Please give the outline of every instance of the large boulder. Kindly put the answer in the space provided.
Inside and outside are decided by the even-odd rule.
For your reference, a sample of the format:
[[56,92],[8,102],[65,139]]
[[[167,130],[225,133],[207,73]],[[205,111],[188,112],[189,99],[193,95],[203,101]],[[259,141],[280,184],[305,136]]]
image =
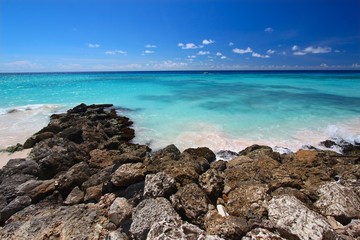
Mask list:
[[177,189],[175,180],[170,176],[163,172],[158,172],[160,173],[146,175],[145,179],[144,196],[145,197],[152,198],[163,197],[167,198],[168,197],[172,194],[176,192]]
[[332,216],[338,221],[345,225],[349,223],[353,219],[360,219],[360,198],[351,188],[347,187],[335,182],[331,182],[325,184],[319,188],[319,200],[314,204],[320,211],[322,215],[327,216]]
[[287,238],[304,240],[315,239],[336,239],[336,234],[331,227],[324,217],[306,207],[303,203],[293,196],[286,195],[275,197],[269,201],[268,208],[268,214],[270,221],[274,223],[274,224],[283,237]]
[[145,176],[146,171],[147,173],[146,166],[142,163],[135,163],[133,164],[124,164],[119,167],[113,174],[111,180],[112,184],[117,187],[125,187],[137,182],[144,180]]
[[109,209],[108,214],[108,216],[111,222],[118,226],[119,226],[126,220],[131,217],[132,209],[132,205],[130,204],[129,203],[126,198],[116,198],[113,202]]
[[23,174],[32,175],[36,177],[38,176],[40,170],[38,164],[34,161],[29,159],[25,159],[19,158],[17,159],[10,159],[7,163],[2,169],[3,171],[3,177],[7,177],[16,174]]
[[130,229],[130,231],[135,239],[139,240],[146,239],[147,235],[151,228],[153,224],[165,220],[180,221],[181,219],[179,215],[175,211],[172,207],[168,200],[164,198],[158,198],[154,199],[147,199],[141,202],[134,210],[132,216],[132,223]]
[[18,196],[7,205],[7,206],[0,210],[0,224],[5,222],[8,219],[15,213],[23,209],[31,204],[31,198],[27,196]]
[[87,163],[85,162],[81,162],[73,166],[66,172],[58,177],[57,176],[58,190],[64,195],[62,196],[67,196],[68,192],[69,194],[75,186],[80,186],[89,178],[90,174],[90,169]]
[[199,226],[204,226],[204,218],[208,210],[208,205],[210,202],[207,196],[197,184],[192,183],[183,187],[175,194],[170,197],[172,203],[175,209],[186,219],[191,223],[195,224]]

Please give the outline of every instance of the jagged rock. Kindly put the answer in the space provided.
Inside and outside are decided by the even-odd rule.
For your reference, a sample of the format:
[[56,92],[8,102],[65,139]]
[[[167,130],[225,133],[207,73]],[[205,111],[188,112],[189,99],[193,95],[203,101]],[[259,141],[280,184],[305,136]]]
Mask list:
[[29,157],[38,163],[41,171],[41,179],[49,179],[55,176],[59,172],[67,170],[75,164],[79,162],[86,161],[88,157],[87,153],[77,144],[66,139],[55,137],[53,138],[47,139],[37,144],[31,151]]
[[6,199],[7,202],[9,202],[16,198],[17,194],[18,194],[17,187],[22,184],[30,180],[34,180],[35,178],[34,176],[30,175],[19,174],[15,174],[3,179],[3,180],[0,185],[0,191]]
[[1,192],[0,195],[0,210],[4,208],[7,204],[7,202],[5,197]]
[[45,201],[28,207],[18,212],[12,217],[12,221],[3,226],[0,232],[0,239],[98,239],[108,233],[108,232],[105,228],[108,222],[106,214],[106,209],[104,209],[98,204],[81,204],[70,206],[58,206],[50,204]]
[[254,159],[258,159],[264,156],[267,156],[273,159],[278,160],[280,159],[280,155],[278,152],[274,152],[271,147],[258,145],[255,144],[255,145],[250,146],[239,152],[239,155],[244,155],[249,157],[250,158]]
[[288,187],[279,187],[281,188],[277,188],[275,191],[271,192],[271,196],[273,197],[276,196],[287,195],[291,195],[295,197],[302,202],[308,207],[312,207],[312,203],[313,204],[310,198],[304,193],[297,189]]
[[32,200],[32,202],[37,202],[46,197],[52,194],[56,189],[56,182],[53,178],[49,180],[30,180],[18,186],[17,189],[18,195],[25,195],[29,196]]
[[116,226],[120,226],[122,222],[123,222],[128,218],[131,216],[132,210],[132,205],[128,203],[127,199],[125,198],[116,198],[113,202],[109,209],[108,214],[108,216],[111,222],[113,222]]
[[210,168],[213,169],[220,171],[225,171],[226,167],[227,167],[226,164],[227,162],[222,160],[219,160],[215,161],[210,164]]
[[115,231],[110,232],[108,236],[110,238],[107,240],[127,240],[129,239],[126,234],[121,231],[121,228],[120,228]]
[[248,183],[242,185],[231,191],[228,195],[228,199],[226,205],[229,214],[235,216],[251,218],[255,219],[259,219],[263,218],[266,214],[266,209],[264,205],[264,201],[269,197],[267,193],[269,187],[265,184],[255,183]]
[[77,164],[76,164],[70,168],[67,172],[61,175],[57,178],[58,185],[58,189],[65,197],[74,187],[79,186],[88,179],[90,174],[90,170],[88,164],[85,162],[81,162]]
[[258,240],[262,239],[277,240],[285,240],[285,238],[283,238],[278,234],[269,231],[269,230],[262,228],[255,228],[246,234],[242,239],[243,240]]
[[124,164],[119,167],[113,174],[111,181],[116,187],[124,187],[143,180],[145,178],[146,168],[144,164],[142,163],[137,163],[133,164]]
[[154,223],[157,223],[163,220],[169,220],[180,221],[181,219],[180,217],[171,206],[168,200],[164,198],[157,198],[155,199],[147,199],[143,201],[133,210],[132,219],[133,220],[130,229],[130,231],[135,239],[146,239],[148,233]]
[[87,188],[95,186],[108,182],[111,178],[112,165],[110,167],[103,169],[96,173],[92,175],[84,182],[81,185],[83,189],[87,189]]
[[176,192],[177,189],[175,180],[170,176],[163,172],[158,172],[160,173],[146,175],[145,179],[144,196],[150,198],[165,197],[165,198]]
[[198,185],[194,183],[192,183],[183,187],[175,194],[170,197],[172,204],[177,211],[186,219],[191,223],[195,224],[199,226],[203,226],[205,214],[207,213],[208,209],[209,200],[206,195]]
[[65,205],[72,205],[80,203],[84,200],[84,192],[80,190],[78,186],[76,186],[69,194],[64,202]]
[[38,176],[40,170],[38,165],[35,161],[19,158],[21,159],[10,159],[7,163],[2,169],[3,171],[3,177],[7,177],[16,174],[25,174],[32,175],[36,177]]
[[39,133],[35,135],[36,142],[38,142],[42,141],[46,139],[52,138],[54,135],[54,133],[52,132],[41,132],[43,133]]
[[268,214],[269,218],[275,225],[277,229],[283,237],[288,238],[297,238],[301,240],[304,239],[336,239],[336,233],[332,229],[324,217],[317,213],[312,211],[306,207],[303,203],[293,196],[284,195],[275,197],[269,201],[268,208]]
[[117,150],[109,150],[107,151],[105,150],[96,149],[90,152],[90,154],[89,167],[100,168],[105,168],[111,166],[121,159],[120,157],[121,155],[121,151]]
[[206,233],[214,235],[217,235],[225,239],[239,239],[249,231],[250,229],[247,223],[245,218],[237,217],[232,216],[224,217],[220,215],[215,211],[209,211],[207,215],[205,217],[205,225]]
[[174,145],[172,144],[168,146],[154,153],[153,153],[152,157],[153,161],[160,161],[175,160],[175,161],[179,159],[181,154],[180,150]]
[[209,169],[199,177],[199,184],[200,186],[208,196],[208,197],[212,199],[216,199],[221,196],[224,185],[224,181],[223,174],[220,172],[214,169]]
[[184,239],[189,239],[210,240],[221,240],[222,238],[215,236],[207,235],[203,230],[192,224],[171,219],[167,219],[157,222],[155,222],[152,226],[147,236],[146,240],[161,239],[173,240]]
[[71,141],[79,144],[83,142],[84,141],[82,136],[82,132],[83,132],[81,128],[77,127],[69,127],[58,134],[59,137],[64,138],[65,138]]
[[86,188],[86,191],[84,199],[85,202],[94,200],[95,201],[99,201],[102,195],[102,184],[101,184],[99,185],[98,185]]
[[325,184],[319,188],[319,200],[314,204],[320,211],[320,213],[326,216],[333,216],[336,220],[345,225],[349,223],[352,219],[356,218],[360,218],[360,199],[352,189],[344,186],[335,182],[331,182]]
[[18,196],[13,200],[5,207],[0,211],[0,223],[3,223],[8,219],[15,213],[23,209],[31,204],[31,198],[27,196]]

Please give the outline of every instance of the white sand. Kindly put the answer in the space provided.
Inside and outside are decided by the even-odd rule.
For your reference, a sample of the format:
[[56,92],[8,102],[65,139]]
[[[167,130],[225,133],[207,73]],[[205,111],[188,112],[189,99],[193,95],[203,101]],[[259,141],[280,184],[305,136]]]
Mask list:
[[10,159],[21,158],[26,158],[30,152],[32,150],[30,149],[25,149],[25,150],[14,152],[16,153],[12,153],[0,152],[0,168],[2,168]]

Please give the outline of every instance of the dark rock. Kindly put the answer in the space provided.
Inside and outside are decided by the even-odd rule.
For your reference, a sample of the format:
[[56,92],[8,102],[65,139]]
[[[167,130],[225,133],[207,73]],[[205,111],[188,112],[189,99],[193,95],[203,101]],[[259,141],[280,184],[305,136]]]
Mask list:
[[39,133],[35,135],[36,142],[39,142],[44,140],[47,139],[54,137],[54,133],[52,132],[41,132],[43,133]]
[[70,167],[79,162],[85,161],[89,158],[87,153],[78,145],[66,139],[56,137],[44,140],[36,145],[31,151],[29,157],[38,163],[41,171],[41,179],[48,179],[53,177],[59,172],[68,170]]
[[227,166],[226,165],[227,162],[222,160],[219,160],[215,161],[210,164],[210,168],[213,169],[217,170],[222,172],[225,171]]
[[26,149],[34,147],[37,142],[37,141],[35,136],[31,136],[33,137],[28,138],[23,145],[23,148]]
[[35,177],[31,175],[17,174],[15,174],[5,178],[0,185],[0,191],[6,199],[7,202],[9,202],[16,198],[17,194],[18,194],[17,189],[18,186],[30,180],[35,179]]
[[89,167],[86,162],[83,162],[76,164],[69,169],[66,173],[62,174],[57,178],[58,186],[58,190],[62,193],[64,197],[67,196],[74,187],[79,186],[87,180],[88,180],[90,173],[89,175],[90,170]]
[[153,153],[152,157],[153,161],[160,161],[175,160],[175,161],[179,159],[181,154],[180,150],[174,145],[172,144],[154,153]]
[[191,223],[195,224],[202,227],[204,226],[204,219],[206,212],[207,214],[208,208],[209,200],[206,195],[202,190],[197,184],[192,183],[187,185],[183,187],[175,194],[170,197],[172,204],[176,210],[182,217],[186,219]]
[[108,151],[104,150],[96,149],[90,152],[90,154],[89,167],[100,168],[105,168],[111,166],[120,159],[121,152],[118,150],[110,150]]
[[16,145],[7,147],[5,150],[6,152],[13,153],[17,151],[20,151],[24,149],[22,144],[18,143]]
[[78,105],[72,109],[71,109],[66,112],[71,113],[85,113],[87,109],[88,108],[86,104],[82,103]]
[[143,200],[144,190],[144,181],[143,181],[141,182],[140,182],[130,185],[123,190],[119,191],[118,194],[118,195],[127,199],[128,199],[129,203],[135,206],[141,201]]
[[102,189],[103,185],[101,184],[99,185],[93,186],[86,188],[86,191],[84,199],[85,202],[92,201],[96,201],[97,203],[100,199],[102,195]]
[[58,134],[59,137],[64,138],[65,138],[71,141],[79,144],[83,142],[84,141],[82,137],[82,129],[75,127],[69,127]]
[[175,180],[170,176],[164,173],[164,172],[160,172],[156,174],[150,174],[146,175],[145,181],[144,194],[145,197],[153,198],[162,197],[168,198],[171,194],[175,193],[177,189]]
[[338,146],[334,141],[330,140],[325,140],[327,141],[320,142],[320,145],[325,147],[327,148],[331,148],[335,146]]
[[110,167],[102,169],[102,170],[92,175],[84,182],[81,184],[82,189],[86,189],[93,186],[100,185],[101,185],[107,182],[111,179],[111,174],[112,166],[110,166]]
[[180,221],[181,219],[179,215],[175,212],[168,200],[164,198],[157,198],[155,199],[147,199],[143,201],[133,210],[132,219],[133,220],[130,229],[130,231],[135,239],[146,239],[147,235],[153,224],[159,222],[163,220],[169,220]]
[[208,196],[210,199],[215,200],[219,197],[221,196],[224,186],[224,179],[223,175],[220,171],[213,169],[209,169],[199,177],[199,184],[200,186]]
[[38,165],[35,161],[19,158],[21,159],[10,159],[7,163],[3,168],[3,176],[6,177],[16,174],[25,174],[32,175],[36,177],[38,176],[40,170]]
[[29,196],[32,200],[33,204],[45,198],[46,197],[51,195],[56,189],[56,181],[53,179],[50,180],[30,180],[22,184],[17,187],[17,194],[20,195],[25,195]]
[[18,196],[13,200],[5,207],[0,211],[0,223],[3,223],[8,219],[15,213],[23,209],[31,204],[31,198],[27,196]]
[[202,157],[204,158],[210,163],[216,160],[216,156],[213,151],[206,147],[200,147],[198,148],[191,148],[184,150],[183,154],[184,153],[188,153],[193,156],[198,157]]

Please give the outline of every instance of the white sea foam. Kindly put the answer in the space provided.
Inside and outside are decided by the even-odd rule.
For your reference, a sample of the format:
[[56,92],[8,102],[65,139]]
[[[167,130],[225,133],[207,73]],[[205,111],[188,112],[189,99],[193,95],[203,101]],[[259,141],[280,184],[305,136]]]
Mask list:
[[59,111],[64,111],[63,107],[58,105],[46,104],[35,104],[37,105],[16,106],[18,107],[0,109],[0,149],[2,149],[17,143],[24,143],[25,140],[32,135],[48,124],[49,118],[50,115]]

